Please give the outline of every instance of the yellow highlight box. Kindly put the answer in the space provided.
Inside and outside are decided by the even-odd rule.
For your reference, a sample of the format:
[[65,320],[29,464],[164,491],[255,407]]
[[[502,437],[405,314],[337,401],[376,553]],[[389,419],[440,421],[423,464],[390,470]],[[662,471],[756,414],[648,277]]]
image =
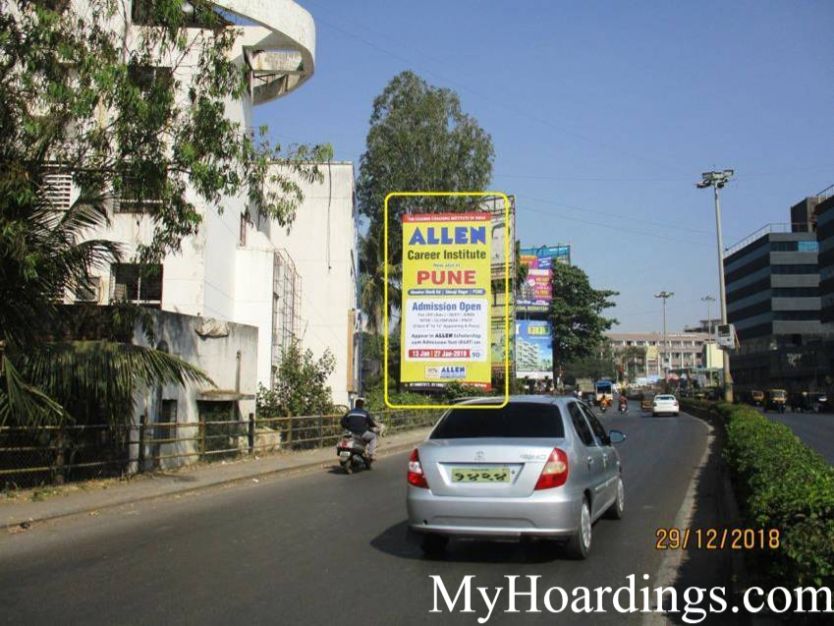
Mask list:
[[384,401],[387,407],[394,409],[440,409],[459,408],[463,409],[474,408],[501,409],[509,403],[509,381],[510,375],[509,358],[510,332],[509,325],[510,277],[509,273],[510,245],[510,229],[506,227],[504,238],[504,285],[505,289],[504,308],[504,331],[505,335],[504,348],[504,400],[499,404],[457,405],[413,404],[393,404],[389,398],[389,370],[388,366],[389,344],[389,324],[388,311],[389,251],[388,246],[389,236],[389,202],[392,198],[406,197],[499,197],[503,199],[505,214],[505,223],[509,225],[510,201],[506,194],[499,192],[470,192],[417,191],[413,192],[390,192],[384,199],[384,279],[385,283],[383,313],[384,321],[384,352],[383,371]]

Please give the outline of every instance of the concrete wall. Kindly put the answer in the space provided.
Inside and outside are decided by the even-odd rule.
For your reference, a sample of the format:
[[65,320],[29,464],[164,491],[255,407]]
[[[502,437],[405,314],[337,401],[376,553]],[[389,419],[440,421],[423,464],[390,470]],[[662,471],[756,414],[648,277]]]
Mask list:
[[[168,352],[198,367],[214,381],[217,387],[190,383],[183,387],[173,385],[144,390],[137,396],[134,423],[138,422],[139,415],[146,414],[149,427],[160,420],[160,400],[175,400],[177,404],[177,423],[176,438],[196,438],[200,431],[195,425],[199,423],[198,400],[217,395],[218,391],[228,392],[227,398],[236,392],[243,396],[255,395],[258,342],[258,328],[232,322],[222,325],[224,336],[202,337],[197,331],[206,326],[208,319],[163,311],[151,311],[155,326],[155,342],[149,342],[138,325],[134,334],[134,344],[158,348],[165,346]],[[164,459],[160,465],[165,468],[197,461],[198,441],[183,441],[159,445],[157,455],[187,454],[192,456],[175,459]],[[236,401],[238,419],[245,419],[255,411],[255,400],[250,397]],[[159,428],[157,433],[150,429],[148,438],[172,438],[169,429]],[[137,459],[138,445],[131,445],[131,459]],[[144,452],[146,460],[154,452],[149,444]]]
[[318,359],[328,349],[336,356],[336,367],[329,380],[335,403],[349,405],[349,395],[356,390],[352,380],[348,381],[349,373],[357,371],[349,362],[352,351],[350,347],[354,329],[348,327],[349,312],[356,309],[357,262],[356,257],[356,217],[354,199],[354,177],[353,164],[349,162],[338,162],[318,166],[323,175],[323,182],[312,183],[300,182],[305,196],[289,232],[273,224],[272,241],[277,248],[285,249],[292,258],[301,277],[301,327],[298,332],[304,347],[310,349]]

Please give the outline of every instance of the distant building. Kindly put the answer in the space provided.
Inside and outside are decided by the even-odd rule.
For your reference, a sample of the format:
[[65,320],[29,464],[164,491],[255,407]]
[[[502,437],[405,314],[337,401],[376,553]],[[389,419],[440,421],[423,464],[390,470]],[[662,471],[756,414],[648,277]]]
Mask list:
[[792,224],[768,225],[729,249],[724,257],[728,321],[734,325],[741,346],[731,353],[731,369],[736,387],[742,392],[752,388],[783,387],[794,391],[825,388],[831,385],[831,342],[834,337],[834,325],[828,324],[823,301],[832,290],[832,235],[834,228],[834,206],[830,189],[805,199],[791,208]]
[[615,355],[622,355],[629,347],[644,351],[644,355],[640,360],[643,369],[637,369],[635,378],[663,377],[666,370],[676,370],[693,369],[706,367],[704,348],[709,339],[708,333],[673,332],[667,333],[665,345],[663,334],[658,332],[630,333],[606,332]]

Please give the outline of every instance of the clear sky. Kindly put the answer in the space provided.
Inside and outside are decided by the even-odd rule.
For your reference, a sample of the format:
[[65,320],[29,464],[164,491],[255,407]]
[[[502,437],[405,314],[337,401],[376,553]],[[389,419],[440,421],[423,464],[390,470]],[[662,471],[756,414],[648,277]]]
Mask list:
[[456,89],[464,107],[492,136],[496,153],[492,189],[516,195],[518,234],[524,246],[570,242],[574,263],[587,271],[595,287],[619,290],[613,313],[621,331],[659,330],[662,305],[652,295],[663,288],[676,293],[668,302],[669,330],[676,330],[706,317],[705,295],[718,296],[717,257],[712,192],[694,187],[703,170],[734,168],[737,176],[722,194],[725,245],[730,245],[768,223],[788,222],[790,205],[834,183],[834,2],[827,0],[790,2],[750,1],[645,2],[516,0],[512,1],[297,0],[313,15],[317,25],[316,73],[308,83],[289,96],[257,108],[257,122],[268,124],[275,139],[283,143],[332,143],[336,159],[360,161],[373,99],[396,73],[410,68],[432,84]]

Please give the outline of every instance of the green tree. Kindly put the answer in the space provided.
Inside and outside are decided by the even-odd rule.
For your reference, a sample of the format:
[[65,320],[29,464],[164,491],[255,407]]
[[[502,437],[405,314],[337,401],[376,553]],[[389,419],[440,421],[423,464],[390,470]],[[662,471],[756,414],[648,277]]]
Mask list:
[[[431,86],[411,71],[404,71],[393,78],[379,96],[374,100],[365,152],[361,157],[357,188],[357,200],[361,214],[369,219],[368,231],[360,247],[363,272],[363,305],[377,331],[381,327],[383,294],[386,284],[384,280],[384,247],[383,229],[385,196],[394,191],[477,191],[485,189],[491,178],[494,153],[491,138],[472,117],[462,111],[459,98],[453,90]],[[388,243],[389,257],[389,315],[398,306],[399,298],[392,295],[399,286],[401,246],[401,217],[405,212],[434,211],[457,211],[474,207],[477,201],[472,198],[435,198],[399,198],[390,206]]]
[[335,367],[335,358],[328,349],[319,359],[315,359],[313,353],[308,349],[303,351],[299,342],[294,340],[282,353],[275,384],[272,389],[260,388],[257,396],[258,412],[263,416],[300,416],[332,414],[335,410],[332,398],[332,392],[327,382]]
[[140,388],[159,384],[212,383],[201,371],[178,358],[156,350],[129,345],[138,311],[115,308],[109,311],[111,320],[104,325],[110,336],[100,332],[81,338],[72,328],[78,320],[62,314],[57,295],[85,280],[93,266],[119,259],[118,246],[108,241],[88,240],[77,243],[80,232],[103,224],[105,216],[94,207],[79,200],[66,211],[58,212],[43,199],[36,186],[34,199],[28,182],[16,187],[0,177],[0,305],[0,426],[8,422],[19,425],[64,424],[67,420],[84,421],[106,419],[112,423],[123,422],[131,413],[134,392]]
[[553,265],[552,278],[552,288],[553,298],[548,314],[552,325],[553,363],[554,381],[570,362],[593,354],[605,340],[604,332],[611,328],[617,320],[604,317],[602,312],[616,305],[609,299],[619,294],[611,290],[596,290],[591,287],[587,274],[578,267],[557,263]]

